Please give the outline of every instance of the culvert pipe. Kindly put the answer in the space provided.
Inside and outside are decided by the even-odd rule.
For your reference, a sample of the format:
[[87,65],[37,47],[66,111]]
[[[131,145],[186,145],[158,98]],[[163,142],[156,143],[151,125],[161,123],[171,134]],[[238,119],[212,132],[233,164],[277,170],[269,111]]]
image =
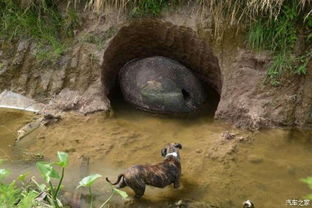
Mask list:
[[[118,81],[118,76],[121,69],[128,63],[133,60],[156,56],[166,57],[176,61],[192,71],[192,73],[202,81],[206,87],[214,90],[216,95],[220,96],[222,85],[222,78],[218,60],[213,54],[211,48],[205,40],[199,38],[195,31],[188,27],[174,25],[168,22],[152,19],[142,19],[130,23],[120,29],[110,42],[104,54],[101,77],[102,84],[104,88],[104,92],[107,97]],[[181,91],[183,96],[187,100],[190,93],[185,89]]]

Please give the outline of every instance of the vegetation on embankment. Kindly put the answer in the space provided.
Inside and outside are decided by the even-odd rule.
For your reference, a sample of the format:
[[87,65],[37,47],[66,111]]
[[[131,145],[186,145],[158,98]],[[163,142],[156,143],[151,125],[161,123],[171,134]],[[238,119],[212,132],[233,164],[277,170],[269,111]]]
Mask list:
[[82,1],[72,0],[63,1],[57,0],[22,0],[18,1],[10,0],[3,0],[0,4],[0,38],[11,41],[20,38],[30,38],[36,40],[37,44],[37,58],[42,61],[55,60],[63,54],[66,50],[66,41],[73,36],[75,32],[79,27],[81,20],[79,13],[82,11],[101,12],[106,8],[111,7],[122,10],[131,18],[144,17],[160,17],[162,11],[179,6],[186,6],[196,4],[199,11],[203,14],[202,16],[212,18],[212,22],[215,36],[221,36],[225,30],[232,28],[246,32],[246,42],[251,49],[258,50],[269,50],[273,52],[273,57],[272,62],[267,72],[267,79],[272,85],[276,86],[280,85],[281,78],[283,74],[297,74],[301,75],[306,73],[307,65],[312,56],[312,2],[305,0],[256,0],[252,1],[240,0],[199,0],[195,1],[185,0],[133,0],[129,1],[121,0],[86,0]]
[[18,3],[14,0],[4,0],[0,2],[0,39],[3,39],[7,41],[13,41],[20,38],[33,39],[37,44],[37,51],[36,56],[39,61],[54,61],[60,57],[64,52],[66,48],[66,38],[73,36],[74,30],[79,24],[79,18],[75,10],[70,7],[69,6],[63,14],[57,8],[56,2],[47,0],[33,1],[27,1]]

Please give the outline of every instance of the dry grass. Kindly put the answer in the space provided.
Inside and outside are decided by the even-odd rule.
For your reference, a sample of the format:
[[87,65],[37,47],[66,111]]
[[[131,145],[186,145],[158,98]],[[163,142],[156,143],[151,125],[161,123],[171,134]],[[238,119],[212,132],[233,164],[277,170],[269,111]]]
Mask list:
[[[218,14],[221,11],[229,12],[229,8],[231,11],[229,13],[231,17],[237,16],[238,12],[241,14],[241,11],[244,11],[243,15],[246,14],[252,14],[252,13],[256,14],[260,12],[265,12],[269,13],[272,17],[276,16],[280,10],[282,6],[287,0],[197,0],[196,3],[199,3],[203,9],[211,11],[217,11]],[[139,1],[144,1],[142,0],[66,0],[71,4],[78,4],[85,3],[86,7],[91,8],[98,11],[108,6],[118,8],[118,9],[122,8],[126,8],[130,5],[137,5]],[[312,0],[298,0],[299,6],[303,8],[307,6],[311,6]],[[29,5],[32,3],[37,3],[42,0],[20,0],[21,5]],[[194,0],[178,0],[175,2],[186,3],[191,3],[196,1]],[[61,0],[53,0],[57,3],[61,3]]]
[[[275,19],[278,17],[283,6],[286,4],[287,0],[200,0],[201,7],[203,12],[209,12],[213,19],[215,30],[216,32],[220,31],[225,28],[225,25],[231,26],[235,26],[252,22],[259,16],[265,16],[270,19]],[[312,15],[312,0],[298,0],[298,7],[302,10],[309,10],[306,12],[306,16]]]
[[[161,1],[168,2],[168,5],[172,5],[174,1],[174,4],[193,4],[191,3],[199,4],[200,11],[205,17],[208,13],[213,19],[216,34],[227,26],[236,26],[242,23],[252,22],[258,15],[264,15],[271,19],[277,18],[283,6],[288,0],[158,0]],[[84,9],[99,12],[107,8],[113,8],[124,11],[127,9],[137,6],[140,1],[150,2],[153,0],[65,0],[68,2],[68,6],[74,5],[75,9],[79,5],[83,5]],[[298,0],[298,7],[304,11],[307,16],[312,15],[312,0]],[[29,5],[32,3],[44,2],[44,0],[20,0],[22,5]],[[61,0],[54,0],[56,4],[64,1]]]

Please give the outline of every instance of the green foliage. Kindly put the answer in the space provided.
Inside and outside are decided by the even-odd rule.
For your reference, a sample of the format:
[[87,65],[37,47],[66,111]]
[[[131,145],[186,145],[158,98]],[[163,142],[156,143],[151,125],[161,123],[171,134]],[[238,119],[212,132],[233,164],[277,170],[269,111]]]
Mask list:
[[55,1],[50,0],[32,1],[25,9],[14,0],[2,0],[0,3],[0,38],[10,41],[20,38],[29,38],[35,40],[37,44],[37,57],[40,62],[45,61],[54,62],[65,52],[65,47],[61,39],[62,35],[66,37],[72,36],[74,30],[79,24],[79,20],[78,15],[72,10],[70,8],[63,18],[58,11],[57,7],[54,3]]
[[76,188],[85,187],[91,187],[98,178],[102,177],[102,175],[96,174],[92,174],[94,175],[90,175],[84,178],[79,182],[79,186]]
[[[49,191],[51,197],[52,204],[57,208],[62,205],[61,204],[58,199],[58,197],[64,177],[65,169],[68,165],[69,161],[68,160],[68,154],[64,152],[57,152],[58,161],[56,162],[48,163],[38,162],[36,165],[44,179],[46,183],[48,183],[50,188]],[[56,165],[62,168],[61,176],[59,176],[59,174],[53,166],[54,165]],[[58,179],[59,179],[58,184],[56,187],[51,183],[51,178]]]
[[61,178],[60,177],[58,173],[50,163],[38,162],[36,165],[40,173],[44,179],[46,183],[50,183],[51,179],[52,178],[57,179]]
[[[93,199],[94,197],[92,191],[92,186],[97,179],[103,176],[98,174],[94,174],[89,176],[88,176],[84,178],[79,182],[79,186],[77,186],[77,188],[84,187],[88,188],[90,197],[90,208],[93,208]],[[125,192],[117,189],[110,184],[111,188],[112,189],[111,194],[108,198],[100,207],[101,208],[105,207],[111,199],[112,198],[114,194],[118,194],[122,199],[126,199],[128,198],[128,194]]]
[[55,163],[57,164],[57,165],[63,168],[66,168],[67,167],[69,162],[68,158],[68,154],[64,152],[57,152],[57,154],[59,161]]
[[125,192],[118,189],[117,189],[110,184],[109,184],[111,187],[111,195],[109,197],[100,207],[101,208],[105,207],[114,195],[115,194],[119,195],[123,200],[124,198],[124,200],[128,198],[128,194]]
[[75,31],[80,25],[80,18],[78,14],[75,9],[69,8],[65,14],[65,15],[62,20],[62,26],[64,33],[65,31],[65,36],[70,37],[74,36]]
[[[19,208],[27,208],[37,206],[37,205],[43,207],[41,208],[48,207],[43,203],[39,203],[39,202],[35,200],[39,193],[35,190],[29,190],[29,189],[28,185],[26,185],[22,188],[17,187],[17,182],[14,180],[8,184],[4,183],[0,181],[0,201],[1,207],[14,208],[12,207]],[[24,184],[25,179],[26,175],[22,175],[18,177],[18,181]],[[5,169],[1,169],[2,175],[3,176],[7,176],[9,171]]]
[[[0,169],[0,203],[1,207],[12,208],[28,208],[32,207],[49,208],[57,208],[64,207],[59,199],[59,195],[64,176],[64,171],[69,163],[68,154],[64,152],[57,152],[58,161],[53,162],[49,163],[45,162],[38,162],[36,165],[39,172],[44,180],[44,183],[40,184],[35,179],[35,177],[31,177],[31,180],[27,180],[27,174],[20,175],[17,179],[7,184],[2,181],[4,179],[9,175],[9,171],[5,169]],[[94,174],[84,178],[79,182],[79,186],[77,188],[81,187],[85,187],[89,189],[90,199],[90,207],[93,207],[94,196],[91,189],[96,180],[103,176],[98,174]],[[117,189],[111,186],[112,190],[110,197],[100,206],[102,208],[108,204],[114,194],[119,195],[122,199],[126,199],[128,197],[127,193]],[[58,186],[52,185],[52,180],[56,180]],[[61,168],[61,173],[58,174],[57,167]],[[2,162],[0,159],[0,166]]]
[[[268,70],[267,76],[272,85],[276,86],[280,85],[280,79],[283,73],[287,72],[291,72],[295,74],[301,75],[306,73],[306,67],[312,56],[312,48],[307,48],[306,52],[300,52],[303,54],[295,56],[294,51],[295,47],[300,35],[303,35],[306,45],[309,45],[309,42],[312,36],[312,18],[307,11],[300,8],[298,0],[293,1],[287,1],[282,5],[280,13],[274,18],[270,18],[264,15],[258,17],[250,26],[248,36],[248,42],[250,47],[256,50],[271,50],[274,54],[271,65]],[[301,34],[299,30],[308,31],[305,34]]]
[[89,176],[88,176],[84,178],[79,182],[79,186],[77,188],[83,187],[87,187],[89,191],[90,199],[90,208],[93,208],[93,203],[94,197],[92,191],[92,186],[97,179],[103,176],[98,174],[94,174]]
[[6,177],[9,173],[9,171],[5,169],[0,169],[0,181]]
[[176,4],[176,1],[168,0],[142,0],[135,2],[132,6],[132,11],[131,9],[130,15],[133,17],[139,17],[150,16],[155,17],[159,16],[161,12],[163,9]]
[[[63,152],[57,152],[58,161],[50,163],[42,162],[38,162],[36,165],[41,175],[44,180],[48,185],[44,184],[39,184],[33,177],[30,182],[26,182],[27,175],[23,174],[18,177],[18,181],[21,183],[21,187],[17,187],[15,179],[10,184],[0,183],[0,204],[5,206],[9,208],[13,207],[22,208],[27,208],[36,206],[41,207],[51,207],[58,208],[63,206],[58,197],[60,189],[64,175],[64,168],[68,166],[68,154]],[[59,179],[57,187],[54,187],[51,181],[53,179]],[[54,167],[54,164],[62,168],[61,176]],[[1,169],[2,177],[6,176],[8,172],[6,169]],[[43,199],[39,199],[42,194],[44,195]]]
[[[311,190],[312,188],[312,177],[307,177],[309,178],[304,178],[300,180],[302,182],[308,185]],[[312,194],[308,194],[310,195],[305,196],[305,198],[312,200]]]
[[113,192],[117,193],[119,195],[124,199],[127,199],[128,198],[128,194],[125,192],[115,188],[112,186],[112,188]]

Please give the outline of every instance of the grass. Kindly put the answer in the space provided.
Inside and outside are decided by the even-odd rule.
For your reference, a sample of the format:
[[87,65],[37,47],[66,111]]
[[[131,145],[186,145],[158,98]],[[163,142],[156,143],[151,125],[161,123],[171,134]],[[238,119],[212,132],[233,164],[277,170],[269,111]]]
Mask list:
[[22,38],[34,39],[37,44],[37,57],[39,61],[47,61],[54,62],[65,52],[65,46],[62,41],[62,37],[69,37],[73,35],[73,31],[79,24],[78,15],[73,10],[69,10],[62,16],[57,9],[57,6],[50,0],[44,0],[36,2],[32,1],[26,6],[23,6],[17,3],[13,0],[2,0],[0,4],[0,38],[10,42]]
[[[281,6],[278,14],[273,18],[269,18],[269,16],[262,16],[250,24],[247,40],[251,48],[257,50],[268,50],[273,51],[273,60],[267,72],[267,80],[274,86],[279,86],[281,83],[281,78],[283,74],[288,72],[299,75],[304,75],[307,70],[307,65],[312,56],[311,38],[312,32],[312,17],[309,11],[302,8],[299,1],[293,0],[295,1],[287,1]],[[307,48],[303,48],[295,53],[295,49],[297,42],[302,40]]]

